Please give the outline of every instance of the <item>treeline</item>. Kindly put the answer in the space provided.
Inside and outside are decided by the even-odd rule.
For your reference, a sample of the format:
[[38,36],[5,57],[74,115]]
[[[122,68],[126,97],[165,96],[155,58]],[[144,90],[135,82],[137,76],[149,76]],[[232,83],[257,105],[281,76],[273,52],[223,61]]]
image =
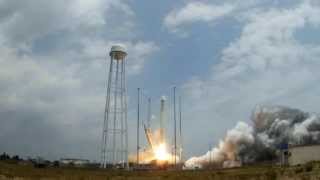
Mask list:
[[4,154],[3,152],[0,156],[0,161],[12,160],[19,161],[24,160],[22,159],[17,155],[10,156],[10,155],[4,152]]
[[99,163],[91,163],[77,164],[73,162],[67,163],[60,162],[59,160],[50,161],[41,157],[39,157],[33,158],[29,157],[25,159],[22,158],[17,155],[13,155],[11,156],[7,153],[5,152],[0,155],[0,162],[8,163],[13,164],[28,165],[32,165],[37,168],[56,167],[73,167],[92,168],[99,168]]

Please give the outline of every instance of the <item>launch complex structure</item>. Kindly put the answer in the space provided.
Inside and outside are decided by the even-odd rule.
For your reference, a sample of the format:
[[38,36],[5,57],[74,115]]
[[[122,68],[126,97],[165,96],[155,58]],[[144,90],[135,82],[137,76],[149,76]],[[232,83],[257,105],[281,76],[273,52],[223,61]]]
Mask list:
[[[128,133],[127,114],[128,110],[127,105],[126,69],[126,60],[127,52],[122,46],[116,45],[111,47],[110,54],[109,52],[110,59],[107,83],[103,130],[102,135],[100,168],[122,168],[129,169],[128,137]],[[151,161],[164,162],[176,165],[182,160],[182,148],[181,97],[179,97],[179,139],[176,138],[178,133],[177,129],[176,96],[176,87],[173,88],[173,100],[174,138],[172,147],[167,148],[168,144],[166,139],[165,120],[167,118],[166,113],[166,98],[162,97],[160,101],[160,128],[153,132],[151,128],[151,121],[152,117],[151,110],[151,98],[148,98],[148,112],[147,123],[143,123],[144,131],[148,145],[149,152],[148,156]],[[137,147],[136,164],[139,165],[144,157],[140,157],[140,135],[139,135],[141,124],[140,108],[141,90],[142,89],[138,88],[137,121]],[[179,149],[177,144],[179,140]],[[167,151],[171,148],[171,152]]]
[[[161,97],[160,114],[160,122],[159,135],[160,135],[159,139],[159,143],[161,144],[165,142],[164,122],[164,111],[165,101],[164,96],[162,99]],[[152,150],[153,149],[154,149],[155,144],[154,139],[152,133],[151,126],[149,123],[148,125],[144,124],[144,129],[146,137],[148,143]],[[137,162],[139,162],[139,157],[137,157]],[[138,121],[140,121],[139,119]]]
[[[179,118],[179,122],[177,121],[176,94],[176,87],[173,87],[173,102],[172,106],[173,114],[173,134],[172,145],[168,142],[167,135],[166,124],[168,116],[167,115],[167,99],[164,95],[160,99],[159,127],[153,130],[152,131],[151,124],[152,115],[151,108],[151,98],[146,98],[148,99],[147,110],[147,119],[143,126],[144,132],[147,142],[147,151],[151,151],[151,157],[144,152],[141,152],[140,143],[140,138],[139,131],[140,133],[141,115],[141,99],[140,101],[141,93],[141,88],[138,88],[138,93],[137,128],[137,147],[136,164],[147,164],[151,162],[158,164],[166,164],[170,165],[174,167],[178,167],[177,165],[182,163],[183,159],[182,154],[182,122],[181,99],[181,95],[179,98],[178,107],[179,112],[178,116]],[[141,156],[140,151],[142,154]]]

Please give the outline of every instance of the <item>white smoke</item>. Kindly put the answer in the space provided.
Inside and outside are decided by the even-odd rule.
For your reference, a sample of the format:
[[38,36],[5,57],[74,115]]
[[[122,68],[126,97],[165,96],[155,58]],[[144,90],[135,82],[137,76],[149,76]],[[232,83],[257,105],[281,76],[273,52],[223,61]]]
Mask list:
[[234,129],[228,131],[226,136],[224,140],[219,142],[219,146],[214,148],[210,151],[208,151],[205,155],[198,157],[194,157],[185,162],[185,166],[188,168],[195,168],[197,167],[202,168],[203,166],[212,162],[217,163],[224,163],[224,166],[230,166],[236,163],[235,161],[236,159],[236,153],[240,150],[241,146],[241,144],[245,144],[249,145],[254,143],[253,130],[253,128],[243,122],[239,122]]
[[257,106],[253,112],[251,118],[253,123],[253,127],[243,122],[239,122],[236,127],[228,131],[223,141],[220,141],[219,145],[208,152],[205,155],[197,157],[193,157],[186,161],[185,166],[187,168],[201,168],[207,165],[214,165],[220,167],[231,167],[240,166],[242,162],[248,163],[255,162],[276,160],[277,156],[276,151],[282,146],[288,144],[300,145],[320,143],[320,116],[316,114],[305,113],[305,112],[295,109],[279,106]]
[[307,119],[301,123],[299,124],[295,124],[294,129],[293,127],[293,132],[292,134],[295,140],[295,142],[299,143],[303,143],[304,139],[309,137],[311,140],[312,141],[316,141],[319,139],[320,133],[317,129],[320,125],[319,117],[313,114]]

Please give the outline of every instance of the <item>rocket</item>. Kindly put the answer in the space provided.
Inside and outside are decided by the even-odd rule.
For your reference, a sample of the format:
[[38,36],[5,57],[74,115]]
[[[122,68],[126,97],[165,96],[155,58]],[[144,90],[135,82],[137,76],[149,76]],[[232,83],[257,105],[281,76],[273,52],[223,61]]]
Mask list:
[[160,143],[164,143],[165,141],[165,132],[164,128],[165,118],[164,120],[165,116],[165,103],[166,99],[165,96],[162,96],[160,102]]

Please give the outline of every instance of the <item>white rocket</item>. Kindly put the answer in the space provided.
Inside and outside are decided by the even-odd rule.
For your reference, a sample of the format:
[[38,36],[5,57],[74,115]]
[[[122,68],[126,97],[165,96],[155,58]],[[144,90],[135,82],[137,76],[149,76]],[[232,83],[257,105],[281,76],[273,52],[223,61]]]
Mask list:
[[162,96],[160,102],[160,143],[164,143],[165,141],[165,128],[164,130],[165,126],[164,128],[165,118],[164,120],[165,116],[165,102],[166,100],[165,96]]

